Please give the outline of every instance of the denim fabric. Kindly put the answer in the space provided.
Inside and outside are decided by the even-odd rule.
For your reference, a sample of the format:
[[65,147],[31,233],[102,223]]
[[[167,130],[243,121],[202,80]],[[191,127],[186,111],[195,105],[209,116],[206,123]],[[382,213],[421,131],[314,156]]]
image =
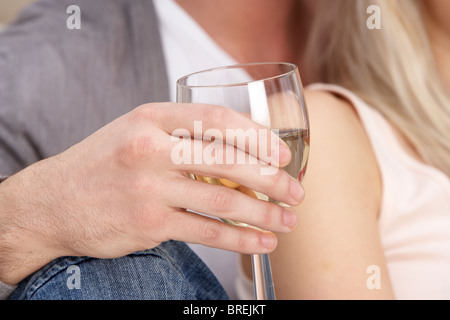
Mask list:
[[11,295],[9,299],[44,300],[138,300],[142,299],[157,300],[207,300],[218,299],[223,300],[228,298],[222,287],[212,273],[195,253],[184,242],[168,241],[153,249],[138,252],[116,259],[98,259],[87,257],[64,257],[55,260],[20,283],[18,287]]

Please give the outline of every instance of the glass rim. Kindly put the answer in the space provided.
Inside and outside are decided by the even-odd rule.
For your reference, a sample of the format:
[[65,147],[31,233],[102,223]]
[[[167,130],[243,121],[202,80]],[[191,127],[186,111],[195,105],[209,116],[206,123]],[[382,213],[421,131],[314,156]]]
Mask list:
[[[255,62],[253,63],[247,63],[230,65],[218,67],[211,68],[194,72],[186,75],[182,77],[177,80],[177,87],[190,88],[207,88],[230,87],[235,87],[244,86],[253,83],[272,80],[287,76],[294,73],[298,70],[298,66],[296,64],[287,62]],[[266,77],[259,79],[252,80],[240,82],[239,83],[208,85],[192,85],[182,84],[181,82],[195,75],[210,72],[220,71],[228,69],[241,69],[246,67],[259,66],[268,65],[276,65],[287,66],[291,68],[291,69],[285,72],[280,72],[280,73],[270,77]]]

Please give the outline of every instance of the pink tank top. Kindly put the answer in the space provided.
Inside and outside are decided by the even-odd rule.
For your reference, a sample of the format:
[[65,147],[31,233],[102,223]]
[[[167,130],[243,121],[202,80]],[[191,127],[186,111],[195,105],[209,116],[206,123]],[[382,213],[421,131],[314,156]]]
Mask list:
[[397,299],[450,299],[450,180],[448,176],[435,168],[420,162],[407,153],[398,140],[393,129],[384,117],[376,110],[372,108],[354,94],[339,86],[320,84],[316,84],[307,88],[311,90],[323,90],[343,96],[352,103],[359,116],[369,138],[378,163],[382,179],[382,197],[381,210],[379,214],[379,231],[388,267],[390,279]]

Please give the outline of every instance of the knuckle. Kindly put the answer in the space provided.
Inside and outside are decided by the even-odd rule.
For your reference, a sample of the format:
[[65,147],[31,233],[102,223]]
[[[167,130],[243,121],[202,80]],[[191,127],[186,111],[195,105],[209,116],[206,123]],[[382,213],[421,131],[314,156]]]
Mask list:
[[154,180],[149,177],[145,175],[137,175],[133,178],[132,178],[129,184],[129,189],[132,193],[136,193],[140,194],[142,190],[142,192],[153,189],[154,184]]
[[167,218],[167,212],[161,208],[155,209],[155,206],[143,205],[136,209],[132,217],[131,216],[132,221],[131,223],[135,226],[136,230],[141,230],[141,233],[146,237],[150,235],[155,237],[159,234],[164,234],[169,226],[169,222]]
[[154,138],[149,135],[138,135],[128,140],[125,144],[123,152],[126,158],[134,162],[140,162],[149,158],[156,154],[159,154],[162,148],[161,144]]
[[278,210],[273,206],[269,203],[263,203],[263,209],[259,215],[259,221],[261,225],[261,226],[266,227],[270,226],[273,224],[274,220],[274,215],[276,215]]
[[155,226],[159,227],[159,226],[163,221],[163,220],[159,218],[157,214],[154,213],[152,209],[145,205],[139,205],[141,206],[136,206],[134,213],[131,217],[134,223],[134,224],[145,229]]
[[[286,180],[284,176],[284,172],[283,170],[279,170],[274,174],[269,176],[271,177],[265,180],[267,184],[267,188],[268,187],[272,189],[275,185],[279,189],[282,185],[286,183]],[[284,190],[284,189],[285,188],[281,189]]]
[[222,212],[227,211],[230,209],[232,202],[232,195],[230,191],[223,189],[212,192],[209,196],[209,200],[208,198],[209,206],[216,212]]
[[142,123],[155,122],[158,113],[157,110],[158,108],[151,104],[145,104],[138,107],[132,112],[131,113],[131,120],[135,122],[136,123]]
[[143,156],[145,157],[150,154],[157,153],[161,150],[161,146],[155,138],[151,136],[147,135],[141,135],[143,136],[138,136],[135,140],[135,150],[137,155],[139,156]]
[[218,107],[204,106],[202,110],[202,119],[208,123],[213,124],[217,124],[222,123],[227,117],[228,119],[228,109],[223,107]]
[[236,245],[238,253],[239,252],[247,252],[249,249],[249,241],[248,237],[246,233],[242,231],[239,231]]
[[220,239],[221,235],[221,229],[218,224],[212,222],[208,222],[201,228],[200,232],[200,236],[206,244],[207,243],[214,243],[218,241]]

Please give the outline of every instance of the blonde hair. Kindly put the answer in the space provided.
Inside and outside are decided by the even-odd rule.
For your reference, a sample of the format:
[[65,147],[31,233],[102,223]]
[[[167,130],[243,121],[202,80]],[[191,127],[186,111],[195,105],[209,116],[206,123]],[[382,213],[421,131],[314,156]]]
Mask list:
[[[315,24],[312,30],[307,51],[308,64],[310,68],[307,72],[314,82],[334,83],[345,87],[353,91],[374,108],[380,111],[408,140],[425,162],[439,169],[450,176],[450,97],[440,81],[431,50],[421,12],[421,2],[417,0],[334,0],[330,1],[319,1]],[[367,28],[367,19],[371,16],[365,12],[370,5],[377,5],[381,10],[381,29],[372,29]]]

